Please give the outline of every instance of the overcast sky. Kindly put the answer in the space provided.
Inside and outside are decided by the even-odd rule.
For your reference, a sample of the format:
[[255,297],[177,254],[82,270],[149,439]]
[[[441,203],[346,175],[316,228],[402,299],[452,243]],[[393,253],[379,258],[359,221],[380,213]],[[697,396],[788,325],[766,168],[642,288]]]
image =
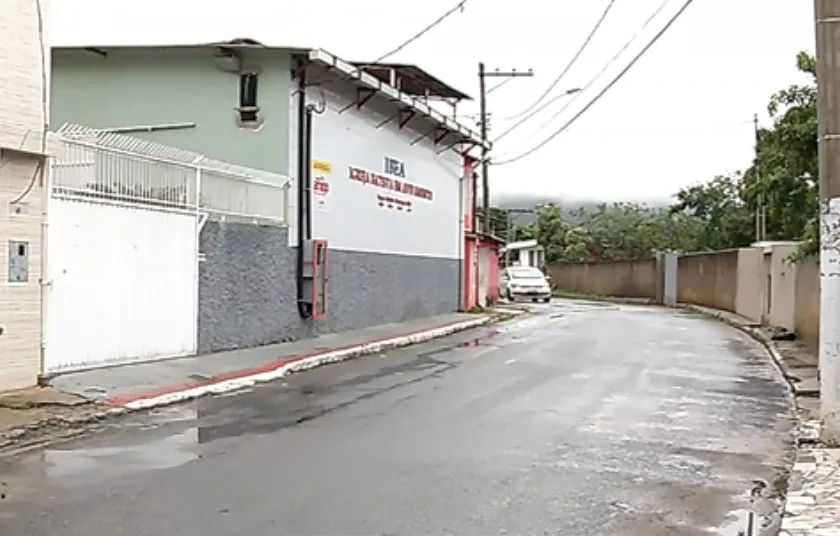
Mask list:
[[[773,92],[801,79],[794,68],[797,51],[814,49],[811,0],[695,0],[682,17],[612,89],[566,130],[532,155],[510,164],[491,167],[491,184],[494,194],[533,193],[571,198],[634,199],[666,198],[679,188],[748,165],[753,150],[752,115],[758,112],[766,123],[766,101]],[[457,0],[396,1],[392,0],[235,0],[53,0],[50,39],[55,44],[138,44],[203,42],[248,36],[272,45],[298,45],[324,48],[346,59],[374,59],[389,50],[455,5]],[[477,63],[483,60],[490,69],[533,68],[536,76],[511,81],[490,94],[489,105],[493,116],[491,137],[503,133],[513,122],[505,119],[526,110],[564,68],[610,0],[467,0],[465,8],[389,60],[415,63],[463,91],[478,96]],[[493,157],[499,162],[522,154],[550,136],[587,104],[685,1],[673,0],[614,66],[570,103],[570,97],[560,98],[496,143]],[[575,66],[560,81],[551,96],[586,85],[640,28],[663,0],[616,0],[613,10]],[[465,105],[464,114],[475,113],[476,104]]]

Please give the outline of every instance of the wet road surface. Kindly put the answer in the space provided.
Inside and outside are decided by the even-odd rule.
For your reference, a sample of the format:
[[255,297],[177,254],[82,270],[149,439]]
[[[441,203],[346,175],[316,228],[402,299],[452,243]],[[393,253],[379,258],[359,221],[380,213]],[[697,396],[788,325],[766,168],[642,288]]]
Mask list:
[[721,324],[683,313],[652,308],[563,301],[539,308],[536,316],[410,348],[310,371],[246,391],[137,415],[87,439],[0,461],[0,534],[41,536],[312,535],[461,535],[522,534],[576,536],[737,534],[747,492],[756,478],[775,486],[791,455],[791,415],[786,387],[759,344]]

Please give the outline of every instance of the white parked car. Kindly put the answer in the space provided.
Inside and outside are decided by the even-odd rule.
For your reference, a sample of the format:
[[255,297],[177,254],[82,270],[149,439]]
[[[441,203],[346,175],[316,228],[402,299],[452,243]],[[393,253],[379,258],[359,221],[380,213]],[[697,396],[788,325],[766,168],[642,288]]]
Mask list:
[[513,302],[518,298],[528,298],[534,301],[539,300],[545,302],[549,302],[551,297],[551,289],[547,277],[538,268],[532,267],[508,267],[503,270],[500,276],[499,289],[500,295]]

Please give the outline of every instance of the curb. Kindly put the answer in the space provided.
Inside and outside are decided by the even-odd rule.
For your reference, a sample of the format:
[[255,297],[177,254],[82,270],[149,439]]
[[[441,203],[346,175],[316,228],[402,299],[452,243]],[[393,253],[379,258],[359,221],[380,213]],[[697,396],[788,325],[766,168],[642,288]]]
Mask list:
[[211,394],[222,394],[278,379],[288,374],[307,370],[324,365],[343,361],[362,356],[422,343],[462,331],[488,324],[494,319],[491,315],[459,322],[407,334],[285,359],[281,359],[258,368],[236,371],[220,375],[203,382],[193,382],[149,392],[109,398],[103,403],[111,407],[134,411],[173,404]]
[[18,452],[57,438],[52,436],[44,438],[44,431],[56,431],[61,440],[83,431],[89,425],[105,422],[131,412],[169,405],[211,394],[226,393],[281,378],[286,375],[341,361],[425,342],[495,322],[502,315],[494,314],[401,335],[275,361],[256,369],[248,369],[226,373],[203,382],[193,382],[149,392],[110,398],[101,403],[101,410],[78,416],[68,417],[53,417],[0,433],[0,455],[13,448]]

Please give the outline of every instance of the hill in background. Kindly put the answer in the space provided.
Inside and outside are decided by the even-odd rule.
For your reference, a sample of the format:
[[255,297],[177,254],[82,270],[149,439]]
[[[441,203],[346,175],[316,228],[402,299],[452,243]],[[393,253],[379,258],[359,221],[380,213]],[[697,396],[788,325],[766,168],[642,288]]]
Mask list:
[[[574,200],[535,194],[509,194],[496,196],[492,205],[505,209],[522,208],[532,209],[539,205],[553,203],[559,205],[570,224],[575,224],[573,213],[581,208],[591,211],[596,210],[599,205],[605,202],[611,203],[617,200],[610,200],[586,199]],[[652,207],[665,207],[670,204],[670,200],[661,198],[646,200],[633,200],[628,202],[642,203]],[[531,214],[522,214],[515,217],[516,225],[524,225],[534,220],[535,216]]]

